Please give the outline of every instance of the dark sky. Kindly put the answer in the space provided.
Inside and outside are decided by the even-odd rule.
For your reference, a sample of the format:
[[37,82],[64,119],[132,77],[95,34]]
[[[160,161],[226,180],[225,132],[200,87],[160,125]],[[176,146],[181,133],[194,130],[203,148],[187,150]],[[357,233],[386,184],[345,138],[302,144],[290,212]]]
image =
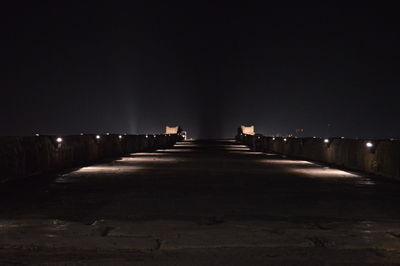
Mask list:
[[296,7],[246,6],[231,8],[216,6],[147,7],[123,4],[110,1],[74,5],[69,2],[55,1],[51,3],[32,1],[28,4],[21,2],[1,8],[0,71],[0,135],[75,134],[82,132],[148,133],[161,132],[164,126],[179,124],[193,137],[233,137],[239,124],[254,124],[258,133],[286,135],[297,128],[304,128],[307,136],[386,137],[400,137],[398,93],[400,83],[399,66],[400,46],[398,8],[342,8],[326,5],[312,8]]

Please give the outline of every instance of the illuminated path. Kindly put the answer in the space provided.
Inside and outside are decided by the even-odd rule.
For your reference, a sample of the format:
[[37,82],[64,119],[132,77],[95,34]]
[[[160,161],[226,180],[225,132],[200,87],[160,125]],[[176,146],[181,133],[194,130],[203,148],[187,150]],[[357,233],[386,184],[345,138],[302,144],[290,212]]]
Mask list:
[[43,261],[53,263],[76,262],[132,265],[132,260],[144,265],[254,265],[265,263],[319,265],[326,261],[333,263],[369,263],[378,265],[400,261],[400,185],[396,183],[377,181],[361,175],[323,166],[306,161],[289,159],[276,155],[251,152],[245,147],[232,141],[216,141],[212,142],[180,142],[172,149],[146,153],[139,153],[113,161],[85,167],[62,175],[49,183],[23,183],[2,189],[0,223],[0,264]]

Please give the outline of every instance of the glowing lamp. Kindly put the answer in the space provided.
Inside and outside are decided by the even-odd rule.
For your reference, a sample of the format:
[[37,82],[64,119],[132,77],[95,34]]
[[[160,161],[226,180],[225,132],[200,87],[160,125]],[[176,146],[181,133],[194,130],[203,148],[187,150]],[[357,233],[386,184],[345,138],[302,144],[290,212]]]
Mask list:
[[60,137],[58,137],[56,140],[57,143],[60,143],[64,140]]
[[101,138],[100,135],[96,135],[96,139],[100,140],[99,139]]
[[329,143],[329,139],[324,139],[324,143]]
[[366,147],[370,148],[373,147],[373,143],[371,142],[367,142],[366,145]]

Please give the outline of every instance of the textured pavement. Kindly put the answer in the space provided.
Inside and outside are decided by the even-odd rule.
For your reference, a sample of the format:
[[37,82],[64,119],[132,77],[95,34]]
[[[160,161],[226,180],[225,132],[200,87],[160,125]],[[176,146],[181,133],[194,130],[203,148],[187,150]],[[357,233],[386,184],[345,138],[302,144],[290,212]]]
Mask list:
[[233,141],[219,141],[194,141],[180,142],[172,149],[134,154],[130,156],[77,169],[50,179],[9,184],[1,186],[0,219],[0,265],[27,264],[70,265],[392,265],[400,263],[400,183],[374,179],[362,174],[336,169],[306,161],[283,157],[279,155],[250,152],[248,148]]

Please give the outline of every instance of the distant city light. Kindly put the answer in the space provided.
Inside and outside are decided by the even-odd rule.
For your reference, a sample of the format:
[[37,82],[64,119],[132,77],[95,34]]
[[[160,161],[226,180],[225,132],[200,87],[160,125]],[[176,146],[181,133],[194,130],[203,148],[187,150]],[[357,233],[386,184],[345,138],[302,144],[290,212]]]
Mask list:
[[106,135],[110,135],[110,133],[106,133]]
[[81,136],[85,134],[84,133],[80,133]]
[[283,139],[286,143],[287,139],[286,138]]
[[145,135],[146,138],[148,138],[148,135]]
[[368,142],[367,141],[366,146],[369,148],[373,147],[373,143],[372,142]]
[[272,140],[275,140],[275,137],[273,137]]
[[35,134],[35,136],[39,137],[40,135],[39,134]]
[[56,142],[60,143],[64,140],[60,137],[58,137],[56,140]]
[[324,139],[325,144],[326,143],[329,143],[329,139]]
[[100,139],[101,138],[100,135],[96,135],[96,139]]
[[117,136],[120,138],[118,139],[122,139],[122,135]]

